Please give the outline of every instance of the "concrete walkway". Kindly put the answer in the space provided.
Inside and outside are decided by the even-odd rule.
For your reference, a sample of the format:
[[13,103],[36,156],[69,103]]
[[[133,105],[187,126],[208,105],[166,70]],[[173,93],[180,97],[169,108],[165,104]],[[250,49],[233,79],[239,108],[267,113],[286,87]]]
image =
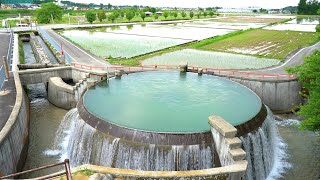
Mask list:
[[16,96],[16,91],[15,84],[12,72],[10,75],[10,79],[9,80],[4,82],[2,90],[0,92],[0,132],[2,128],[3,128],[7,121],[10,115],[15,104]]
[[3,56],[7,56],[8,49],[10,40],[10,33],[0,33],[0,58],[1,58],[0,61],[0,68],[3,64]]

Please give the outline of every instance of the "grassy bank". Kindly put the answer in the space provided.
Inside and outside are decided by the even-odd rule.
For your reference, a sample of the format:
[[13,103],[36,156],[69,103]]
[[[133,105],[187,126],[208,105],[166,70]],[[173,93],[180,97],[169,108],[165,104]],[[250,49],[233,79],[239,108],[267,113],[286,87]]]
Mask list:
[[283,31],[266,30],[260,29],[255,30],[242,31],[233,33],[220,37],[214,38],[205,42],[201,42],[193,47],[205,50],[225,52],[244,54],[276,59],[282,60],[286,58],[288,54],[299,48],[302,48],[310,45],[318,41],[318,34],[310,32]]
[[24,54],[23,43],[21,39],[19,38],[18,44],[19,50],[19,58],[20,64],[25,64],[25,58]]

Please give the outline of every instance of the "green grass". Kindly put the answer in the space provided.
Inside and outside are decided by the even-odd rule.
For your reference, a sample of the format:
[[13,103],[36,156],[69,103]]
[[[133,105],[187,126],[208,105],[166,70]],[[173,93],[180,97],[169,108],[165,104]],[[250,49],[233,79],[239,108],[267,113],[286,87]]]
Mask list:
[[19,58],[20,64],[25,64],[25,59],[24,54],[23,43],[19,37],[18,46],[19,44]]
[[192,45],[191,47],[194,48],[201,48],[207,45],[209,45],[223,40],[228,38],[242,34],[249,31],[251,31],[254,29],[249,29],[247,30],[242,30],[236,31],[223,35],[217,36],[207,39],[201,41]]
[[310,45],[318,41],[318,34],[309,32],[283,31],[266,30],[260,29],[255,30],[239,31],[225,35],[220,37],[209,39],[208,41],[197,44],[194,47],[199,49],[215,51],[227,52],[244,54],[253,55],[259,57],[278,59],[282,60],[286,58],[290,53],[299,48],[302,48]]

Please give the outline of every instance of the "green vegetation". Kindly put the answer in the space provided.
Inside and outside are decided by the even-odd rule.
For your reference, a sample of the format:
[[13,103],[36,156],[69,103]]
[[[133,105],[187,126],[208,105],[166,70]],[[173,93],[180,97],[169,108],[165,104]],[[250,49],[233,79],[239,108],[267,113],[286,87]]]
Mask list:
[[258,29],[254,30],[240,31],[228,34],[224,36],[213,38],[195,45],[195,47],[206,50],[237,53],[252,55],[259,57],[263,57],[282,60],[286,58],[288,54],[299,48],[305,47],[314,43],[318,41],[318,37],[317,33],[306,32],[286,31],[278,31]]
[[320,32],[320,25],[319,23],[316,27],[316,32]]
[[288,69],[288,73],[299,73],[299,80],[303,85],[306,89],[301,93],[304,97],[308,99],[306,104],[300,106],[300,111],[297,112],[297,114],[306,118],[301,122],[300,128],[305,130],[318,131],[320,130],[320,77],[320,51],[316,51],[313,55],[304,58],[304,63],[293,68]]
[[86,18],[88,22],[92,24],[94,20],[95,22],[96,19],[96,14],[92,11],[87,11],[85,15]]
[[23,15],[30,15],[30,16],[34,15],[34,10],[20,9],[14,9],[10,10],[0,10],[0,19],[5,19],[11,17],[17,17],[20,13],[23,17]]
[[300,0],[298,6],[298,14],[307,15],[315,15],[319,14],[317,13],[320,8],[320,2],[319,4],[318,0],[309,0],[311,1],[304,0]]
[[20,64],[25,64],[25,58],[24,54],[23,43],[19,37],[18,45],[19,49],[19,58]]
[[104,11],[100,11],[97,13],[99,21],[102,22],[102,20],[106,19],[107,17],[105,12]]
[[203,40],[197,43],[192,46],[194,48],[201,48],[207,45],[209,45],[228,38],[239,35],[246,32],[251,31],[254,29],[250,29],[248,30],[241,30],[229,33],[224,35],[218,36],[213,37],[208,39]]
[[94,174],[95,172],[91,170],[86,168],[87,169],[84,169],[80,171],[79,170],[80,174],[81,174],[85,176],[89,176],[88,177]]
[[40,6],[42,7],[36,10],[36,16],[39,24],[40,23],[50,23],[52,19],[55,20],[61,20],[62,18],[63,11],[62,10],[59,6],[53,3],[45,3]]

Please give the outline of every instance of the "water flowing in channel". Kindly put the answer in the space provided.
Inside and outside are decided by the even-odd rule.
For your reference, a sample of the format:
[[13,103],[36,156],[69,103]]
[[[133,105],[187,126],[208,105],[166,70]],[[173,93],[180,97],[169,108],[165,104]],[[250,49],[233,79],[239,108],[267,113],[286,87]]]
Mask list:
[[205,169],[214,167],[213,145],[202,145],[170,146],[137,143],[123,140],[118,138],[111,137],[101,133],[84,122],[79,116],[77,109],[71,109],[66,115],[57,133],[57,137],[55,143],[55,149],[59,149],[59,151],[47,151],[47,154],[55,154],[55,152],[61,152],[61,159],[69,158],[72,166],[76,166],[88,163],[110,167],[154,171],[176,170],[180,171],[185,170],[192,170]]
[[256,180],[275,179],[280,176],[286,166],[286,159],[287,157],[285,152],[286,146],[282,141],[278,133],[277,127],[274,122],[275,120],[271,111],[268,107],[268,114],[266,119],[260,128],[259,128],[254,132],[249,133],[241,137],[240,138],[242,142],[244,150],[246,151],[246,159],[248,162],[248,166],[245,178],[247,180]]

